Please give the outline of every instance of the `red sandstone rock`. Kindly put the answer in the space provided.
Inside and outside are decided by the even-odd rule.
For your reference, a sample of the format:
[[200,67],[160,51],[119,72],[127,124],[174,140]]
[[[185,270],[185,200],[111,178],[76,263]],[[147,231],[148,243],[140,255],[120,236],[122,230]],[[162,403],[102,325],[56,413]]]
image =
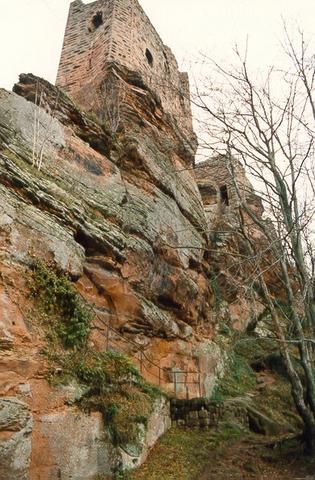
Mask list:
[[[0,442],[0,449],[10,447],[10,464],[14,464],[19,447],[25,454],[18,469],[9,470],[17,480],[89,479],[98,473],[109,473],[117,455],[130,467],[133,457],[113,449],[105,433],[99,414],[85,415],[74,407],[75,387],[52,387],[46,380],[48,363],[43,351],[48,342],[35,305],[29,297],[30,262],[35,258],[50,262],[68,274],[86,301],[96,307],[89,342],[98,351],[110,346],[128,353],[142,367],[145,378],[180,396],[210,395],[223,364],[220,348],[212,342],[218,317],[211,278],[220,268],[223,272],[221,283],[226,309],[223,313],[236,329],[248,324],[251,311],[248,301],[240,291],[232,293],[229,287],[240,286],[241,278],[227,271],[228,258],[215,258],[209,254],[212,246],[207,232],[207,215],[191,168],[197,144],[192,128],[187,75],[179,72],[173,54],[162,42],[137,2],[131,0],[132,17],[123,0],[98,1],[87,5],[77,0],[71,6],[57,83],[90,113],[84,111],[61,90],[32,75],[22,75],[13,93],[0,90],[0,262],[0,392],[13,417],[22,418],[12,438],[4,432]],[[111,133],[99,101],[100,87],[110,80],[118,91],[119,122]],[[135,456],[135,465],[144,460],[148,449],[168,425],[166,403],[162,400],[155,408],[142,451]],[[40,170],[33,165],[34,125],[38,127],[36,151],[43,149],[43,162]],[[231,235],[228,246],[237,250],[243,246]],[[201,189],[202,197],[213,204],[212,193]],[[4,475],[0,467],[0,480],[7,480]],[[33,103],[41,97],[40,108]],[[32,454],[30,459],[30,434],[32,441]],[[106,325],[114,328],[108,335]]]

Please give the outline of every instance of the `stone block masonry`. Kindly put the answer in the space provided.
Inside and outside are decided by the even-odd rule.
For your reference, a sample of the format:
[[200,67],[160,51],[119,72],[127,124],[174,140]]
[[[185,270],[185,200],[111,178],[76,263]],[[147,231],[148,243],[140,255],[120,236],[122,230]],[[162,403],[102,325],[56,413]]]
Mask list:
[[225,403],[219,403],[209,399],[204,398],[184,399],[175,399],[175,398],[170,401],[171,407],[171,418],[173,423],[180,427],[207,429],[217,428],[221,421],[225,421],[229,419],[244,427],[249,427],[249,419],[246,406],[232,400]]
[[247,177],[245,171],[240,162],[233,158],[234,172],[234,179],[232,176],[227,159],[223,156],[218,156],[196,164],[194,171],[195,178],[202,198],[209,227],[212,228],[216,220],[224,214],[225,218],[237,215],[237,219],[239,214],[240,200],[233,180],[235,180],[242,198],[260,218],[264,212],[261,200],[255,193],[253,187]]
[[86,96],[81,92],[86,92],[88,86],[96,95],[101,83],[106,77],[109,66],[116,63],[140,75],[144,83],[160,98],[164,111],[173,116],[182,130],[192,132],[192,121],[188,75],[179,71],[176,59],[169,47],[165,46],[161,39],[137,0],[99,0],[89,4],[84,4],[81,0],[77,0],[71,3],[56,84],[85,107],[90,108],[84,102]]

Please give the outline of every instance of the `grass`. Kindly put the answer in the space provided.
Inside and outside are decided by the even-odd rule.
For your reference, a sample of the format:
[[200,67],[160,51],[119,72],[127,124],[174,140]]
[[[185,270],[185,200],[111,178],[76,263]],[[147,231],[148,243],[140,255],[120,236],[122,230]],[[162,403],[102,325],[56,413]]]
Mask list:
[[208,433],[193,430],[187,433],[187,430],[183,430],[176,428],[172,428],[161,440],[158,445],[151,454],[148,462],[140,469],[130,474],[131,480],[190,480],[196,477],[202,471],[203,467],[209,459],[209,453],[211,446],[211,438]]
[[242,357],[234,353],[232,353],[228,362],[224,375],[217,383],[212,396],[212,400],[219,402],[223,402],[227,399],[244,395],[245,393],[254,388],[256,381],[254,374],[247,361]]
[[217,431],[210,431],[190,430],[174,427],[164,435],[150,454],[147,462],[137,470],[128,474],[127,478],[131,480],[194,480],[199,477],[211,460],[212,453],[216,448],[220,448],[221,444],[226,441],[233,442],[240,438],[241,433],[237,428],[228,423],[222,423]]
[[259,360],[263,358],[267,355],[278,351],[278,349],[275,341],[271,339],[261,338],[254,336],[242,336],[236,343],[234,349],[236,354],[240,356],[246,360],[251,363],[255,361]]
[[303,427],[302,422],[296,410],[291,392],[291,386],[285,377],[277,373],[274,373],[275,383],[271,385],[254,398],[254,402],[260,410],[279,424],[290,424],[293,429],[298,433]]

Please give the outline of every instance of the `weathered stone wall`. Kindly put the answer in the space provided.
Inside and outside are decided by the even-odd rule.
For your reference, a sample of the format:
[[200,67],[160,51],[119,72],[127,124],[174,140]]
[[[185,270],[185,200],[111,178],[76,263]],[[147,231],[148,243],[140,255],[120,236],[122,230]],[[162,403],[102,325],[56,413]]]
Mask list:
[[177,61],[169,47],[165,46],[137,0],[100,0],[86,5],[80,0],[76,0],[71,4],[57,79],[57,86],[61,87],[82,104],[85,96],[80,96],[80,90],[88,84],[96,93],[99,87],[100,82],[105,78],[108,65],[115,62],[139,74],[145,83],[160,97],[164,110],[176,119],[182,129],[192,132],[192,120],[189,96],[189,83],[187,74],[179,72]]
[[[113,2],[100,0],[92,4],[84,5],[82,1],[75,1],[71,3],[70,8],[60,63],[57,78],[57,84],[74,97],[81,88],[88,82],[95,78],[104,69],[105,61],[110,55],[112,40],[112,30]],[[97,29],[93,32],[89,32],[91,18],[101,9],[104,21],[102,28]]]
[[245,406],[238,402],[228,401],[224,403],[219,403],[210,399],[202,398],[196,398],[192,399],[171,399],[171,415],[172,421],[179,426],[182,427],[206,429],[213,428],[217,428],[220,422],[228,416],[238,423],[239,425],[248,426],[249,421],[247,411]]
[[[222,214],[232,216],[237,212],[241,202],[240,201],[226,158],[219,156],[196,164],[194,171],[196,180],[202,197],[206,215],[208,222],[210,227],[218,216],[219,218]],[[261,199],[255,195],[253,187],[247,177],[245,171],[239,162],[234,161],[234,175],[239,191],[243,198],[260,216],[263,212]]]

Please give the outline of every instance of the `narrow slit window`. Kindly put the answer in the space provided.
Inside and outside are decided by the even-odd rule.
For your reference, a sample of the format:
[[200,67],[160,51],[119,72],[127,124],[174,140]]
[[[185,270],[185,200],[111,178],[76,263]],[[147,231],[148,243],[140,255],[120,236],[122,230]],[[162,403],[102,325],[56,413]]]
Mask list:
[[103,20],[103,16],[102,12],[97,12],[93,17],[91,22],[91,26],[90,31],[94,31],[100,27],[104,23]]
[[222,204],[229,206],[229,201],[228,190],[226,185],[224,185],[220,187],[220,196]]
[[148,62],[150,66],[153,66],[153,56],[149,49],[146,49],[146,50],[145,54]]

